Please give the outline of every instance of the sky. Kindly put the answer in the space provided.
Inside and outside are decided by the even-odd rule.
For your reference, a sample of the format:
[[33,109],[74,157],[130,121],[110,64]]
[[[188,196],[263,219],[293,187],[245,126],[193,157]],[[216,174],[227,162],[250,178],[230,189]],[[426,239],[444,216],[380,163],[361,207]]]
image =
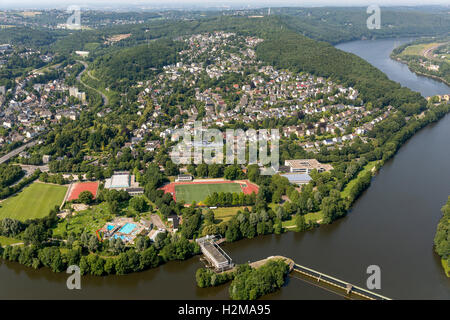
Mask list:
[[354,0],[224,0],[220,1],[216,0],[131,0],[127,1],[119,0],[27,0],[0,0],[0,9],[25,8],[64,8],[70,5],[77,5],[88,8],[103,8],[124,7],[169,8],[194,7],[192,8],[209,7],[223,7],[242,8],[247,6],[251,8],[259,7],[304,6],[308,7],[315,6],[367,6],[374,4],[381,6],[392,6],[437,5],[450,5],[450,0]]

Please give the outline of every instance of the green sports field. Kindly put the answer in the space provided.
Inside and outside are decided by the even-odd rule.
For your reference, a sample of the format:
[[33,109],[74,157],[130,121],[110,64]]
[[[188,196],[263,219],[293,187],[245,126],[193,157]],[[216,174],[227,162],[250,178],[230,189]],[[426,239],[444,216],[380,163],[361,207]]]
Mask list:
[[41,218],[47,216],[52,208],[56,205],[61,205],[67,190],[67,186],[62,186],[35,182],[26,187],[20,192],[0,202],[0,220],[7,217],[24,221],[28,219]]
[[175,186],[176,200],[179,201],[183,201],[188,204],[192,203],[194,201],[198,203],[205,200],[207,196],[215,192],[219,193],[222,192],[241,193],[242,189],[238,183],[212,183],[210,184],[191,184],[177,185]]

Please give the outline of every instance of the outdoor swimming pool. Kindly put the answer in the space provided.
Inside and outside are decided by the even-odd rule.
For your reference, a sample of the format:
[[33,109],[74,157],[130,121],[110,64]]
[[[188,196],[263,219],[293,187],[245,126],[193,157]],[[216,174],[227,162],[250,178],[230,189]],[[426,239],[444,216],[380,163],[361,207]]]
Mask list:
[[114,225],[107,225],[107,230],[110,231],[113,229],[114,229]]
[[118,231],[121,233],[128,234],[132,232],[132,231],[136,226],[135,224],[131,223],[127,223]]
[[127,237],[123,235],[119,235],[115,234],[114,237],[114,239],[120,239],[124,241],[125,240],[127,240]]

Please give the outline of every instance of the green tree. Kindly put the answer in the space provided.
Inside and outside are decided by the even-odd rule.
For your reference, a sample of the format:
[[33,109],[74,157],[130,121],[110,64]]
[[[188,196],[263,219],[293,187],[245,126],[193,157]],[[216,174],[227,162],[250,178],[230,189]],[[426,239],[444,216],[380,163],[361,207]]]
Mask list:
[[224,171],[224,177],[229,180],[243,179],[244,175],[241,169],[238,165],[231,165],[227,167],[226,167]]
[[196,172],[198,177],[207,177],[208,175],[208,165],[203,163],[199,165],[198,166]]
[[104,274],[104,270],[105,260],[97,255],[98,254],[92,254],[87,256],[87,262],[89,265],[90,273],[93,275],[100,276]]
[[47,233],[45,229],[42,224],[32,224],[28,226],[24,232],[23,237],[23,241],[24,239],[25,243],[30,243],[35,246],[42,246],[45,240],[46,242],[47,238]]
[[307,230],[308,226],[303,215],[298,214],[295,216],[295,220],[296,230],[300,232],[303,231]]
[[94,197],[92,193],[90,191],[86,190],[84,191],[82,191],[79,195],[78,200],[82,203],[87,204],[85,205],[90,205],[93,201]]
[[105,273],[108,274],[113,274],[115,271],[115,259],[113,258],[108,258],[105,263],[104,268]]
[[154,268],[158,266],[160,262],[160,258],[157,251],[154,246],[151,246],[141,252],[139,260],[139,265],[141,270],[144,270],[150,268]]
[[91,236],[88,243],[88,248],[90,252],[96,252],[98,250],[99,246],[99,242],[97,236],[93,235],[91,235]]
[[132,198],[131,198],[129,202],[130,206],[135,210],[140,213],[147,211],[149,206],[148,205],[148,204],[144,197],[140,196],[136,196]]

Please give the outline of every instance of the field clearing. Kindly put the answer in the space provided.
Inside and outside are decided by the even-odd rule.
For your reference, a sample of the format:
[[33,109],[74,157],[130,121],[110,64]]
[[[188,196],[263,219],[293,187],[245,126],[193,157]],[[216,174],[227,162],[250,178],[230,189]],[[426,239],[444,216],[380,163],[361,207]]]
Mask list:
[[35,69],[30,72],[34,73],[45,73],[50,71],[50,69],[54,69],[59,67],[62,64],[60,63],[56,64],[47,65],[38,69]]
[[[321,211],[317,211],[319,212],[311,212],[304,215],[305,221],[307,223],[313,223],[311,222],[317,223],[321,223],[319,222],[323,219],[323,215]],[[295,223],[295,217],[291,218],[293,219],[287,220],[282,222],[282,226],[283,228],[292,229],[296,226]]]
[[[240,206],[242,207],[228,207],[213,209],[215,220],[217,220],[217,223],[229,221],[232,217],[236,215],[238,211],[243,211],[246,207],[244,206]],[[250,209],[250,207],[247,207],[248,208]]]
[[400,56],[408,55],[412,55],[423,56],[425,53],[425,51],[435,46],[438,46],[444,43],[437,43],[435,42],[433,43],[419,44],[406,47],[401,53]]
[[311,212],[304,215],[305,219],[305,220],[307,223],[311,222],[315,222],[319,223],[319,221],[323,219],[323,216],[322,211],[317,211],[319,212]]
[[42,218],[48,215],[51,209],[57,206],[61,205],[67,190],[66,186],[55,185],[51,184],[46,184],[38,182],[35,182],[26,187],[20,192],[6,199],[0,203],[0,219],[7,218],[12,218],[24,221],[28,219]]
[[11,245],[17,243],[21,243],[22,241],[23,240],[1,236],[0,237],[0,245],[2,246]]
[[20,12],[19,15],[21,15],[23,17],[34,17],[38,15],[41,15],[42,13],[38,11],[22,11],[24,12]]
[[442,259],[441,258],[441,262],[445,272],[448,278],[449,276],[450,278],[450,266],[446,260]]
[[222,192],[241,193],[242,191],[240,184],[236,183],[212,183],[208,184],[191,184],[175,185],[175,192],[177,201],[183,201],[187,204],[194,202],[201,202],[205,200],[207,196],[215,192],[219,193]]

